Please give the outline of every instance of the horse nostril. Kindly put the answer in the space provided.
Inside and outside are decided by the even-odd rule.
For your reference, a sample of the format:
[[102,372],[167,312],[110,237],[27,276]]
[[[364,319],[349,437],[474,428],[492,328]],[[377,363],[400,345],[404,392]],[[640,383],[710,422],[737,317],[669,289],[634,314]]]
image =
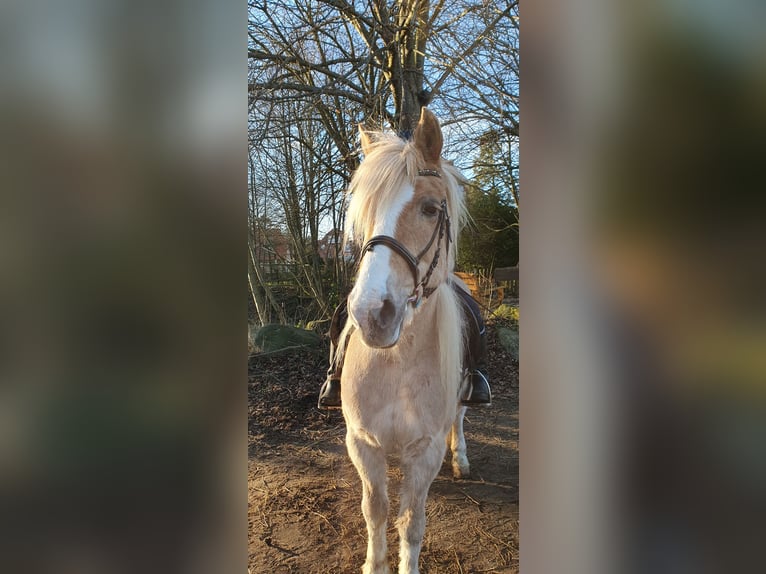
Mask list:
[[396,314],[396,310],[394,305],[390,299],[384,299],[378,315],[379,325],[383,328],[387,328],[394,319]]

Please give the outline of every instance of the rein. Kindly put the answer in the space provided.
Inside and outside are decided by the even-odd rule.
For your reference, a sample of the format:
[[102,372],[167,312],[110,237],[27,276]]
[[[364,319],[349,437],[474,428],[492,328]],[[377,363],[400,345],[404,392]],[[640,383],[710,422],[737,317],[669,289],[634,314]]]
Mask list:
[[[449,244],[452,240],[449,217],[446,200],[442,200],[437,224],[427,245],[415,256],[400,242],[391,236],[383,235],[378,235],[371,238],[363,245],[362,250],[363,255],[378,245],[385,245],[401,256],[408,265],[412,273],[415,286],[413,291],[408,300],[415,308],[419,306],[423,298],[427,298],[435,291],[437,287],[427,287],[433,272],[438,264],[440,256],[442,239],[446,233],[447,238],[445,242],[448,257],[449,249]],[[422,279],[420,277],[419,264],[422,258],[432,246],[437,240],[437,247],[432,260]],[[442,177],[438,170],[429,169],[418,170],[418,176]]]

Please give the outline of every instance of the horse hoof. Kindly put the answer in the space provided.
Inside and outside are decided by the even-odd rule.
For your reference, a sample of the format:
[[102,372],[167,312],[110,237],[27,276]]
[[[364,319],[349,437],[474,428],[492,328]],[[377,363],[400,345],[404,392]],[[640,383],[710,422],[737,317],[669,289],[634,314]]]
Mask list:
[[384,563],[375,565],[371,565],[367,563],[365,563],[362,569],[362,574],[390,574],[390,570],[388,564]]
[[453,468],[453,477],[456,479],[470,479],[470,467],[466,466],[462,468],[456,465]]

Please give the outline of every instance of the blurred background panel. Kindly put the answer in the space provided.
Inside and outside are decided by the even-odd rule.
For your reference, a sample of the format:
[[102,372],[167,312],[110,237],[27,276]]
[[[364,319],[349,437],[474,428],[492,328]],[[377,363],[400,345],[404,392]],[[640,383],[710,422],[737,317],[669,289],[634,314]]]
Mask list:
[[614,572],[741,572],[761,570],[760,545],[766,534],[763,518],[766,507],[766,277],[762,159],[766,134],[766,42],[760,29],[766,10],[760,3],[663,1],[616,4],[596,1],[538,3],[522,5],[525,121],[521,134],[528,216],[520,254],[526,268],[521,288],[529,302],[522,324],[522,379],[521,571]]
[[0,568],[5,572],[108,572],[243,571],[245,567],[246,457],[245,363],[246,295],[246,9],[238,2],[171,3],[74,0],[63,2],[9,2],[0,7],[0,246]]

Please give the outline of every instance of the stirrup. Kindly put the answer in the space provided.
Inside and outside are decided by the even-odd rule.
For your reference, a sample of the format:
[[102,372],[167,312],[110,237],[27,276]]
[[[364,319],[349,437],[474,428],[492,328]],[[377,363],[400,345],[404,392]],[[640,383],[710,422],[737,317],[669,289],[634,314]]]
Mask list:
[[[470,383],[467,395],[462,398],[461,403],[466,406],[479,406],[486,407],[491,406],[492,398],[491,389],[487,377],[478,369],[470,373]],[[477,383],[478,377],[482,379]]]
[[324,382],[320,390],[317,406],[318,409],[341,409],[340,380],[336,379],[327,379]]

